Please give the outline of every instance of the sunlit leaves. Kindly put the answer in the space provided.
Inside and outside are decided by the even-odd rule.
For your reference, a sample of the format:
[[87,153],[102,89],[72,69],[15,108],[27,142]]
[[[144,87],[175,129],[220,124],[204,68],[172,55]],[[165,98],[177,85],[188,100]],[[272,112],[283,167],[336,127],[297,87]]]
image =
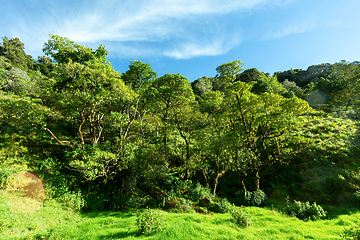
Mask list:
[[217,78],[222,82],[231,83],[235,81],[237,75],[241,73],[244,70],[243,65],[244,67],[244,63],[239,60],[235,60],[221,65],[216,68],[217,73]]
[[140,61],[131,61],[131,63],[129,66],[129,70],[126,71],[122,77],[123,81],[133,90],[137,92],[143,89],[147,88],[151,81],[155,79],[157,75],[155,71],[152,70],[150,64],[148,63],[143,63]]
[[104,46],[100,45],[96,51],[88,47],[85,47],[75,43],[69,39],[55,35],[50,35],[50,38],[47,43],[44,44],[43,52],[48,56],[51,56],[55,61],[59,63],[76,62],[82,64],[86,62],[91,61],[95,59],[100,59],[104,60],[107,55],[107,51],[106,51]]
[[45,126],[45,117],[48,113],[48,109],[45,108],[38,103],[27,99],[23,99],[16,96],[0,96],[0,120],[7,121],[12,120],[10,119],[16,120],[20,120],[28,122],[28,123],[37,124],[41,126]]

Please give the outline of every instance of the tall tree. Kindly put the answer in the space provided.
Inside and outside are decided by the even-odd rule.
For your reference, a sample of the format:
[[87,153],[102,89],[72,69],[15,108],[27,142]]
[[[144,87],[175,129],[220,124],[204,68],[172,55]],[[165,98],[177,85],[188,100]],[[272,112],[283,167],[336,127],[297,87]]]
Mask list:
[[14,38],[8,39],[7,37],[3,37],[3,42],[0,46],[0,56],[3,56],[7,58],[13,66],[25,71],[32,68],[35,63],[35,62],[32,58],[32,56],[26,54],[24,50],[25,48],[24,43],[21,42],[19,38]]
[[179,74],[165,74],[154,81],[148,94],[153,108],[156,113],[160,118],[162,122],[163,145],[166,146],[168,142],[168,135],[169,129],[173,123],[174,117],[180,111],[182,106],[190,102],[193,102],[195,98],[189,82],[187,78]]
[[[229,87],[226,99],[226,106],[228,106],[228,134],[232,139],[233,149],[238,150],[233,153],[239,166],[255,173],[255,190],[259,190],[260,186],[260,170],[263,168],[272,164],[276,161],[281,161],[281,146],[289,139],[288,136],[300,123],[296,120],[298,116],[306,113],[311,110],[308,104],[304,101],[296,97],[288,99],[273,93],[254,94],[249,91],[249,86],[245,83],[237,82]],[[241,159],[238,158],[239,155],[237,151],[241,151],[242,155]]]
[[235,82],[238,75],[244,70],[243,65],[244,67],[244,63],[239,60],[235,60],[227,63],[222,64],[216,68],[217,73],[216,78],[217,79],[216,84],[214,87],[214,90],[219,90],[224,91],[227,84]]

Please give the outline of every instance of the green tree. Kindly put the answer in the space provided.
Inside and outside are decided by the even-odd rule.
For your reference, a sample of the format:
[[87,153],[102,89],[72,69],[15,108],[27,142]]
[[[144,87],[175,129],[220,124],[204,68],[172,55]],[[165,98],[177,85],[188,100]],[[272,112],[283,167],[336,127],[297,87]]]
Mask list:
[[262,72],[260,71],[255,68],[250,68],[252,69],[247,69],[245,70],[237,76],[237,81],[240,81],[248,83],[253,81],[257,81],[261,79],[262,77],[267,76]]
[[54,65],[53,61],[49,58],[45,56],[39,56],[38,59],[38,63],[37,65],[42,74],[43,74],[47,76],[48,75],[53,71]]
[[108,53],[105,49],[105,46],[101,45],[94,51],[92,48],[82,46],[74,42],[67,38],[61,37],[57,35],[50,35],[50,38],[47,43],[44,44],[43,52],[44,52],[46,56],[50,56],[55,62],[60,63],[68,63],[72,62],[75,63],[84,64],[99,60],[107,63],[105,59]]
[[286,89],[283,86],[283,85],[278,82],[276,76],[271,76],[273,77],[263,75],[262,77],[255,82],[252,82],[253,85],[251,91],[256,94],[258,94],[265,93],[265,92],[278,94],[283,95],[286,93]]
[[6,71],[3,72],[0,77],[0,88],[5,91],[14,93],[18,95],[29,95],[33,91],[34,83],[27,74],[26,72],[18,68],[11,68],[10,70]]
[[295,82],[289,81],[286,79],[281,83],[283,87],[287,90],[287,93],[285,93],[285,96],[289,97],[293,97],[294,95],[300,98],[303,98],[304,96],[304,90],[298,86],[297,86]]
[[297,116],[307,113],[311,110],[308,104],[304,101],[296,97],[288,99],[273,93],[254,94],[249,91],[249,86],[245,83],[237,82],[229,87],[226,99],[226,106],[228,106],[228,115],[229,123],[227,129],[228,135],[232,140],[230,142],[233,146],[235,158],[238,167],[255,173],[255,191],[260,190],[260,170],[265,167],[272,165],[275,161],[281,161],[281,146],[286,145],[286,141],[290,139],[291,132],[301,125],[297,120]]
[[199,166],[199,161],[195,158],[199,157],[197,154],[203,146],[201,140],[197,139],[200,132],[204,126],[206,119],[207,114],[204,114],[199,111],[199,106],[194,102],[190,102],[183,105],[174,112],[174,123],[175,127],[183,141],[181,154],[181,158],[183,161],[183,168],[185,173],[184,178],[189,179],[192,171],[196,171]]
[[359,90],[359,86],[358,82],[360,79],[360,62],[347,62],[343,60],[341,62],[333,64],[331,68],[331,72],[327,78],[332,82],[333,89],[330,93],[331,99],[335,106],[344,106],[347,108],[355,104],[356,101],[360,99]]
[[35,62],[32,58],[32,56],[26,54],[24,50],[25,48],[24,44],[18,39],[20,38],[14,38],[8,39],[7,37],[3,37],[3,42],[0,46],[0,56],[3,56],[7,58],[14,68],[15,67],[16,67],[26,71],[33,68]]
[[202,103],[202,109],[206,114],[207,117],[203,128],[197,136],[202,147],[200,156],[202,164],[200,166],[208,186],[211,178],[213,182],[213,194],[215,197],[220,178],[228,171],[233,160],[229,154],[226,136],[226,132],[227,120],[224,105],[224,93],[219,91],[212,91],[204,94]]
[[195,100],[195,97],[192,90],[189,82],[187,78],[179,74],[166,74],[161,77],[155,79],[148,92],[148,97],[151,102],[151,106],[156,115],[161,119],[163,139],[164,146],[166,146],[168,142],[168,132],[172,125],[174,119],[174,115],[180,111],[182,106]]
[[[100,178],[106,181],[127,167],[124,158],[124,152],[121,144],[114,147],[109,143],[119,135],[110,135],[108,128],[112,128],[111,123],[118,120],[118,115],[127,115],[126,121],[132,122],[133,120],[128,112],[134,109],[132,104],[136,94],[125,85],[121,79],[121,75],[113,69],[111,65],[106,59],[107,51],[101,46],[95,51],[87,47],[78,45],[68,39],[53,35],[45,45],[44,50],[48,56],[55,60],[54,69],[52,76],[56,83],[51,83],[48,89],[51,93],[52,101],[42,101],[48,103],[46,107],[34,102],[22,100],[14,101],[5,97],[1,103],[6,114],[13,117],[11,119],[25,120],[30,123],[39,126],[43,130],[47,131],[58,144],[64,144],[69,146],[71,150],[67,152],[69,162],[67,167],[80,173],[82,177],[88,180]],[[61,131],[53,127],[55,123],[66,127],[67,131]]]
[[192,88],[195,94],[199,96],[203,97],[205,93],[212,91],[214,79],[213,78],[203,77],[201,78],[200,78],[191,83]]
[[129,66],[129,70],[126,71],[122,77],[122,78],[126,85],[128,85],[132,90],[139,91],[142,89],[146,89],[148,86],[157,76],[156,72],[152,70],[152,69],[149,63],[143,63],[140,61],[131,61],[131,63]]
[[219,90],[224,91],[227,84],[235,82],[238,75],[244,70],[243,65],[244,67],[244,63],[239,60],[235,60],[227,63],[222,64],[216,68],[217,73],[216,78],[217,81],[215,83],[214,90]]

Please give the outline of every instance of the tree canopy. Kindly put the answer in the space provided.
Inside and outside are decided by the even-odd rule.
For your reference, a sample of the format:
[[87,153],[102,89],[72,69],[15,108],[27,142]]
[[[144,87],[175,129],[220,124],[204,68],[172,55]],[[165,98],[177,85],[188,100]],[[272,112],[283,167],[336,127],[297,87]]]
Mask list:
[[[102,44],[95,49],[77,44],[69,39],[51,34],[43,49],[45,56],[39,56],[36,61],[26,54],[24,45],[18,38],[10,39],[4,37],[0,50],[0,166],[23,167],[47,177],[56,197],[69,193],[78,195],[86,202],[85,209],[118,209],[124,207],[124,203],[142,205],[151,201],[165,205],[178,193],[184,196],[202,195],[190,191],[188,186],[203,186],[214,194],[236,199],[243,195],[239,192],[258,192],[263,189],[275,191],[273,186],[285,184],[290,174],[296,175],[304,183],[306,178],[297,171],[299,166],[311,172],[311,167],[341,165],[357,169],[356,163],[348,161],[344,156],[356,156],[358,144],[355,131],[349,131],[357,120],[360,107],[358,84],[360,73],[359,62],[343,62],[310,66],[306,71],[299,69],[278,72],[271,76],[256,69],[244,69],[244,63],[239,60],[224,63],[217,67],[215,76],[203,77],[191,83],[186,77],[179,74],[169,73],[159,76],[148,63],[136,60],[130,62],[127,70],[123,74],[116,71],[107,59],[107,51]],[[327,182],[340,181],[336,176],[343,174],[349,177],[357,172],[339,172],[331,170]],[[347,191],[353,190],[358,185],[354,179],[348,186]],[[342,120],[335,120],[327,114],[332,114]],[[324,96],[324,101],[319,101],[315,96]],[[344,121],[344,114],[353,119]],[[352,137],[344,137],[347,130]],[[293,193],[289,186],[286,191]]]

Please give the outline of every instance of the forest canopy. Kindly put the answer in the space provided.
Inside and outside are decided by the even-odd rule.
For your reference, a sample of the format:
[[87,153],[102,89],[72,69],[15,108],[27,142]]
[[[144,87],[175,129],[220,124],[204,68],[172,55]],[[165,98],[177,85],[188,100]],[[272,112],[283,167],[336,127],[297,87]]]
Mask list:
[[[128,70],[123,73],[116,71],[107,59],[107,51],[102,44],[95,49],[79,45],[67,38],[51,34],[43,49],[44,55],[35,59],[25,53],[25,46],[19,39],[3,37],[0,49],[0,186],[4,187],[5,177],[11,172],[26,170],[33,172],[45,179],[51,196],[60,200],[66,194],[82,201],[82,210],[120,209],[136,205],[158,204],[178,194],[182,196],[197,186],[210,190],[213,196],[219,195],[239,204],[244,204],[246,193],[263,191],[275,198],[282,198],[288,195],[306,200],[328,203],[336,203],[357,191],[360,186],[358,162],[355,160],[359,150],[357,127],[360,110],[360,66],[359,62],[342,61],[332,64],[322,64],[311,66],[306,70],[296,69],[276,73],[271,76],[256,69],[245,69],[243,61],[235,60],[217,67],[215,76],[202,77],[190,83],[184,75],[169,73],[159,77],[149,64],[137,60],[130,62]],[[317,176],[322,184],[313,180],[313,175]]]

